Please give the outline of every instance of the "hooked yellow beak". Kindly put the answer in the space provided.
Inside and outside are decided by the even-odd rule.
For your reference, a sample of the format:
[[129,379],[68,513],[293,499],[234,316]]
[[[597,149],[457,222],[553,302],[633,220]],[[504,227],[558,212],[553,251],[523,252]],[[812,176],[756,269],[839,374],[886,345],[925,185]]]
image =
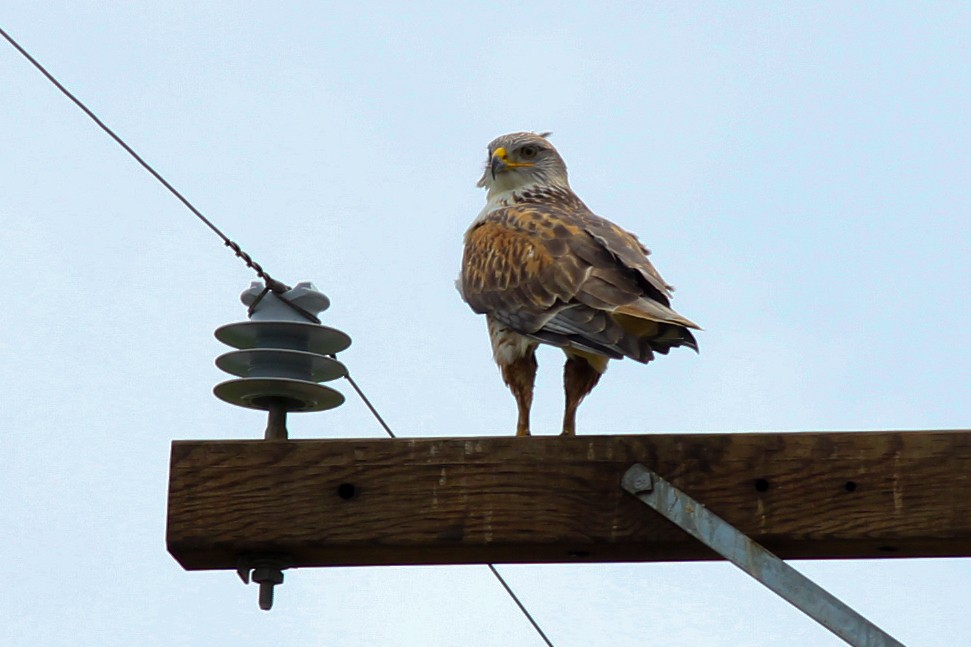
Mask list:
[[509,160],[508,153],[504,147],[499,147],[493,152],[490,163],[490,169],[493,180],[497,173],[503,172],[509,168],[529,167],[535,166],[533,163],[525,162],[514,162]]

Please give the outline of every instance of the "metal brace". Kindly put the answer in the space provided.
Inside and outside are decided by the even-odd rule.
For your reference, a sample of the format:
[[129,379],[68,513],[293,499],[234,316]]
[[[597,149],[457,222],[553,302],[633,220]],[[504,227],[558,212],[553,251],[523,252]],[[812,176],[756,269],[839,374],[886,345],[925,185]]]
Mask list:
[[641,464],[635,464],[623,475],[622,488],[734,564],[768,588],[818,622],[853,647],[905,647],[901,643],[836,598],[759,544],[658,475]]
[[289,567],[289,561],[277,556],[247,556],[240,559],[238,564],[237,573],[243,583],[248,585],[251,580],[259,585],[259,608],[266,611],[271,610],[273,603],[273,586],[283,583],[284,579],[282,571]]

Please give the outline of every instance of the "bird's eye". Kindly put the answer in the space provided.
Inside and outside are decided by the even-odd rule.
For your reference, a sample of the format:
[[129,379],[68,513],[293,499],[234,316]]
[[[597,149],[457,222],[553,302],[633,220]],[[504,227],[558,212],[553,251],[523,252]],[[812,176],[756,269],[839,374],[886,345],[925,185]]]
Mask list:
[[525,145],[519,150],[520,154],[523,159],[530,159],[535,158],[538,152],[538,147],[531,145]]

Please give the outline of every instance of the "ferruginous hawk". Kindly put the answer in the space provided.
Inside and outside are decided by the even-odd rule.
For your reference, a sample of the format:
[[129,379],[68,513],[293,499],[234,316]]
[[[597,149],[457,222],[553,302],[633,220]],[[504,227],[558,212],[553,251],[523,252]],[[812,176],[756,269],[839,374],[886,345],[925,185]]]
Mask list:
[[576,408],[598,382],[610,359],[628,357],[644,363],[676,346],[698,347],[690,329],[699,327],[670,308],[671,289],[647,258],[649,252],[634,235],[593,213],[569,188],[566,165],[545,134],[520,132],[502,136],[489,143],[487,166],[477,186],[487,188],[487,203],[466,233],[461,275],[457,283],[462,296],[476,313],[485,314],[495,360],[518,405],[517,436],[530,435],[529,417],[536,369],[535,349],[540,342],[563,348],[567,358],[564,370],[565,402],[562,435],[575,435]]

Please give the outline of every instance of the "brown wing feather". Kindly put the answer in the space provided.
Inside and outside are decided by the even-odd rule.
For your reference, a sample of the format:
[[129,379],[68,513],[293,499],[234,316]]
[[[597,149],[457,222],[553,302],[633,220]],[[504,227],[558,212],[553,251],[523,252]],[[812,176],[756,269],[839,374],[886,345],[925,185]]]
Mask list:
[[[540,329],[547,319],[555,315],[557,306],[570,301],[586,269],[579,260],[570,256],[568,247],[554,231],[548,219],[537,209],[511,207],[495,211],[467,233],[461,276],[463,296],[475,312],[491,315],[520,332],[531,333]],[[581,233],[577,227],[573,227],[573,234]]]
[[573,194],[558,196],[547,191],[526,202],[494,210],[467,233],[461,280],[463,297],[477,313],[486,313],[520,333],[551,344],[590,351],[611,357],[627,356],[645,362],[653,358],[653,351],[665,353],[673,346],[697,347],[688,327],[698,327],[669,308],[670,289],[646,258],[646,250],[633,235],[592,213]]
[[666,305],[670,305],[672,286],[666,283],[648,259],[650,252],[634,235],[611,222],[594,214],[585,205],[579,216],[587,233],[625,267],[636,272],[644,281],[649,296]]

